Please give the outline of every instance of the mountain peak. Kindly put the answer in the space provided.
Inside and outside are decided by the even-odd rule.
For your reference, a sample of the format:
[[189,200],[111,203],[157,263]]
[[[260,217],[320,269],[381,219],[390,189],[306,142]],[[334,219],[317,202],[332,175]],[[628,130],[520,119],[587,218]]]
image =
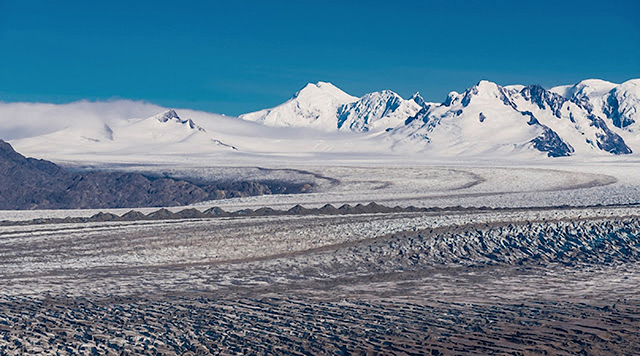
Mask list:
[[499,86],[497,83],[486,80],[482,80],[478,82],[475,87],[476,87],[481,91],[492,91],[500,87]]
[[199,131],[206,132],[205,129],[197,125],[194,121],[190,119],[184,120],[179,117],[175,110],[171,109],[168,110],[154,116],[147,120],[152,120],[154,119],[162,123],[174,122],[176,123],[185,125],[191,129],[196,129]]
[[605,115],[612,120],[614,126],[627,129],[632,132],[634,129],[630,127],[632,124],[640,122],[640,79],[633,79],[625,82],[617,86],[606,94],[602,108]]
[[328,130],[333,130],[337,128],[337,121],[336,112],[340,106],[358,101],[358,98],[352,96],[343,91],[332,84],[327,82],[318,82],[316,83],[308,83],[290,99],[284,103],[272,108],[245,114],[239,116],[241,119],[250,121],[261,122],[269,126],[291,126],[289,127],[312,126]]
[[178,121],[182,121],[178,115],[173,109],[170,109],[166,111],[155,116],[156,119],[161,122],[167,122],[174,119]]
[[314,83],[310,82],[305,85],[302,90],[309,89],[316,89],[314,88],[321,89],[328,89],[337,88],[336,86],[329,82],[317,81],[319,82]]
[[485,80],[481,80],[479,83],[468,89],[464,92],[463,97],[461,102],[464,107],[468,106],[471,102],[472,98],[479,97],[483,100],[492,100],[497,98],[507,105],[511,105],[507,97],[503,88],[496,83]]
[[578,97],[599,96],[603,95],[608,92],[615,88],[618,85],[604,80],[598,79],[587,79],[577,83],[569,89],[568,94],[572,97]]
[[414,115],[423,107],[412,100],[405,100],[398,94],[390,90],[384,90],[366,94],[356,102],[345,104],[338,109],[338,129],[348,129],[352,131],[366,131],[384,128],[394,127],[405,121],[409,117]]
[[15,151],[11,145],[5,141],[0,139],[0,157],[4,158],[5,159],[15,160],[19,158],[19,154]]
[[310,101],[322,100],[323,101],[334,101],[342,103],[352,102],[358,99],[353,97],[332,84],[328,82],[318,82],[316,83],[309,83],[299,91],[292,97],[293,100]]
[[485,80],[481,80],[475,85],[469,88],[463,93],[466,98],[470,100],[470,97],[481,95],[485,95],[499,92],[502,89],[499,85],[493,82]]
[[374,98],[376,99],[383,98],[387,99],[392,98],[403,99],[398,94],[390,90],[381,90],[383,91],[379,91],[365,94],[360,100],[364,100],[368,98]]
[[619,87],[625,89],[625,90],[632,89],[636,90],[640,89],[640,79],[632,79],[622,83]]
[[586,86],[595,87],[610,86],[614,86],[617,84],[604,80],[595,78],[593,79],[586,79],[581,81],[576,84],[576,86]]
[[420,94],[418,91],[411,96],[409,100],[412,100],[419,105],[423,107],[424,107],[426,102]]
[[[329,82],[318,81],[317,83],[313,84],[314,86],[322,88],[322,87],[329,88],[336,88],[336,86]],[[308,83],[308,85],[312,84],[313,83]]]
[[335,90],[342,91],[330,82],[324,82],[320,81],[316,83],[308,83],[293,96],[297,98],[301,94],[309,92],[328,91],[337,91]]
[[455,91],[452,91],[448,93],[446,98],[444,102],[443,101],[443,105],[448,107],[452,105],[455,100],[460,97],[460,95],[459,93]]

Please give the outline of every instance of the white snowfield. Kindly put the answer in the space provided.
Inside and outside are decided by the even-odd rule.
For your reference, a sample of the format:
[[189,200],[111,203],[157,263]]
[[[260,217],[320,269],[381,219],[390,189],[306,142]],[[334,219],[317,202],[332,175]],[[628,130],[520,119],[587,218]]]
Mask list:
[[[443,104],[427,103],[417,94],[407,100],[388,90],[353,98],[329,83],[310,84],[283,105],[237,118],[184,109],[172,110],[143,102],[117,101],[102,103],[80,102],[63,105],[16,103],[0,103],[0,136],[24,155],[47,159],[71,168],[129,171],[201,181],[291,182],[285,187],[305,187],[305,194],[268,195],[201,202],[192,206],[202,211],[217,206],[228,211],[266,207],[287,210],[299,204],[309,208],[374,202],[386,206],[515,208],[511,209],[457,209],[379,213],[246,216],[116,221],[25,221],[46,218],[87,217],[103,211],[122,215],[133,209],[147,214],[161,207],[115,209],[0,211],[0,341],[0,354],[74,353],[188,353],[208,345],[212,353],[276,353],[303,348],[310,353],[337,354],[346,344],[368,350],[424,353],[429,343],[438,343],[438,349],[471,353],[481,350],[577,354],[588,344],[593,354],[624,353],[639,344],[640,249],[637,243],[640,232],[640,129],[638,80],[617,84],[591,80],[550,90],[534,86],[502,86],[484,81],[461,94],[451,93]],[[190,207],[169,207],[174,212]]]

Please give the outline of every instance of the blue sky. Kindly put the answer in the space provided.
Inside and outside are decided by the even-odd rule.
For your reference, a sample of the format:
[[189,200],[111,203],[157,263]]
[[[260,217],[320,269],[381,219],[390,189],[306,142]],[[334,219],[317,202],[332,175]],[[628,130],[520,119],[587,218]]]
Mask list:
[[418,90],[429,101],[441,101],[450,90],[461,91],[484,78],[503,84],[540,84],[546,87],[573,83],[586,78],[599,78],[617,82],[640,77],[640,2],[634,1],[390,1],[133,1],[18,1],[0,0],[0,101],[68,102],[81,99],[104,100],[123,98],[148,101],[170,107],[186,107],[233,115],[278,105],[308,82],[329,81],[351,94],[358,96],[371,91],[391,89],[406,97]]

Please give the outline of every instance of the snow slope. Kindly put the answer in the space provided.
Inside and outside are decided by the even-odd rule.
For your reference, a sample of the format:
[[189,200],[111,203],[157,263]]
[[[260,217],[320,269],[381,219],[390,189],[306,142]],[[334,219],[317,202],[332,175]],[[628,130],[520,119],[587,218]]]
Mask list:
[[205,164],[237,164],[241,161],[257,163],[267,159],[282,157],[305,160],[312,156],[343,156],[347,155],[368,157],[385,153],[389,149],[382,146],[383,140],[353,132],[327,132],[310,128],[283,127],[271,127],[233,117],[186,109],[171,110],[142,102],[114,101],[103,103],[85,102],[61,105],[45,104],[10,104],[0,103],[0,138],[7,138],[17,151],[29,156],[48,159],[57,162],[92,164],[97,163],[172,163],[201,165]]
[[122,155],[146,152],[163,153],[194,153],[221,150],[234,150],[233,146],[226,144],[190,119],[182,120],[174,110],[167,110],[160,113],[146,118],[114,119],[107,115],[102,118],[95,118],[81,124],[71,125],[47,134],[13,140],[19,151],[32,153],[41,150],[55,150],[62,153],[72,154],[76,153],[93,154],[113,153]]

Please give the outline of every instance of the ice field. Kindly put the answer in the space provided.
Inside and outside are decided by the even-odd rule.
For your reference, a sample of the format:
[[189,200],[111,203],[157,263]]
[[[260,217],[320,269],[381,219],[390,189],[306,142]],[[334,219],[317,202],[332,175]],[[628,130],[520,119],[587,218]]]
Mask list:
[[162,207],[114,209],[0,211],[0,282],[0,354],[30,353],[89,354],[151,353],[170,354],[368,354],[470,354],[548,353],[557,354],[635,354],[640,352],[640,271],[636,265],[640,258],[640,176],[633,160],[562,160],[524,163],[454,162],[380,158],[374,161],[356,157],[317,161],[286,157],[270,160],[253,159],[171,162],[65,162],[71,170],[99,169],[142,172],[150,176],[166,176],[202,181],[274,181],[310,184],[308,193],[254,196],[203,202],[186,207],[167,207],[174,212],[193,207],[202,212],[215,206],[230,212],[268,207],[285,211],[299,204],[307,208],[375,203],[389,207],[447,208],[440,210],[369,213],[289,213],[285,215],[155,219],[66,223],[48,218],[89,217],[101,212],[122,215],[133,209],[148,215]]

